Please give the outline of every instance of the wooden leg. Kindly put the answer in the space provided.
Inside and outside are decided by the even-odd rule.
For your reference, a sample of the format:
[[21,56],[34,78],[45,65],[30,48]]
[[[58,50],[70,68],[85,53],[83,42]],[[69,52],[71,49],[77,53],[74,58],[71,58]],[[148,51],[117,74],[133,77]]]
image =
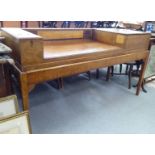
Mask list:
[[87,72],[88,76],[88,80],[91,80],[91,72],[89,71]]
[[111,68],[111,76],[115,75],[114,74],[114,66],[109,67]]
[[128,69],[129,65],[127,63],[126,68],[125,74],[127,75],[128,73]]
[[58,86],[57,85],[58,89],[60,89],[62,88],[61,82],[61,78],[58,78],[56,81],[56,82]]
[[133,68],[133,65],[130,65],[128,76],[128,89],[131,89],[131,81]]
[[60,78],[61,88],[64,88],[64,85],[63,78]]
[[23,104],[23,110],[28,110],[29,108],[29,92],[27,80],[27,75],[23,73],[21,73],[20,76],[21,91],[22,100]]
[[99,69],[96,69],[96,79],[99,79]]
[[122,71],[122,64],[120,64],[120,71],[119,69],[121,75]]
[[50,85],[48,86],[54,87],[56,89],[60,89],[64,87],[63,82],[63,78],[59,78],[53,81],[49,81],[46,83]]
[[139,75],[140,65],[141,64],[137,64],[136,67],[137,67],[136,72],[137,75]]
[[110,65],[107,69],[106,81],[109,81],[110,75],[111,66]]
[[147,65],[149,54],[149,52],[146,58],[146,59],[143,60],[144,63],[142,65],[142,69],[141,70],[139,79],[137,88],[136,93],[136,95],[139,95],[142,84],[142,83],[144,79],[143,80],[145,71]]

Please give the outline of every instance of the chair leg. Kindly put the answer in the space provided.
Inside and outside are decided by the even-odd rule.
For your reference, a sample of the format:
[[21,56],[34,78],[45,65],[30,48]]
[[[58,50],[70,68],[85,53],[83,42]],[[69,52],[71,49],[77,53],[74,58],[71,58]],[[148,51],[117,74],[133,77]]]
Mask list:
[[111,76],[115,75],[114,74],[114,66],[111,66]]
[[140,65],[137,65],[136,75],[137,74],[138,76]]
[[109,80],[111,73],[113,76],[113,66],[109,66],[107,69],[106,81],[110,81]]
[[127,75],[128,74],[128,70],[129,66],[127,63],[126,68],[125,74]]
[[91,72],[89,71],[87,72],[88,76],[88,80],[91,80]]
[[64,88],[63,79],[64,78],[59,78],[57,79],[58,89]]
[[99,79],[99,69],[96,69],[96,79]]
[[132,75],[133,65],[130,65],[128,76],[128,89],[131,89],[131,79]]
[[61,83],[60,78],[55,81],[57,81],[57,85],[58,89],[61,89]]
[[63,78],[60,78],[61,88],[64,88],[64,85]]
[[120,64],[120,71],[119,69],[121,75],[122,71],[122,64]]

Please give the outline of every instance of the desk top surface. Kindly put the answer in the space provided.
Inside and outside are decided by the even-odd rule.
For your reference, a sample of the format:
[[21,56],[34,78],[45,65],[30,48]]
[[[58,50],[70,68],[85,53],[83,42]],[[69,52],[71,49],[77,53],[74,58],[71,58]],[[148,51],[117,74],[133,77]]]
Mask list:
[[90,40],[78,39],[74,40],[70,40],[58,41],[48,41],[44,42],[44,59],[48,59],[64,57],[75,56],[81,55],[94,53],[99,52],[105,52],[113,50],[118,50],[122,48],[119,48],[119,47],[106,44]]
[[110,32],[115,33],[127,35],[138,35],[145,34],[149,34],[151,33],[140,31],[126,29],[112,28],[99,28],[101,29],[96,29],[98,30]]
[[19,28],[3,28],[1,29],[10,34],[14,37],[18,39],[40,39],[41,37],[32,33],[31,33],[27,31],[25,31]]

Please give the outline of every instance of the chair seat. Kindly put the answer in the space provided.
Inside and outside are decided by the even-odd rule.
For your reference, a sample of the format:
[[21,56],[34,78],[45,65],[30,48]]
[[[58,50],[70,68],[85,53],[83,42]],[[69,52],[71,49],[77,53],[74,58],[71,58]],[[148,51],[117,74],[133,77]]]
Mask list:
[[123,64],[130,65],[140,65],[144,62],[141,60],[137,60],[139,61],[131,61]]

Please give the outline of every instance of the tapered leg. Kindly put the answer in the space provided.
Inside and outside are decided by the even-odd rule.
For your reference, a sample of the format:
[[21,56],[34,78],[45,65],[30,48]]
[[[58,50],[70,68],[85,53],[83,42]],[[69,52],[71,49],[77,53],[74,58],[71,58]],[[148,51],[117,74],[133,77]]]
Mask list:
[[111,68],[110,65],[107,69],[106,81],[109,81],[110,76],[110,72]]
[[128,73],[128,69],[129,65],[127,63],[126,68],[125,74],[127,75]]
[[120,71],[119,69],[121,75],[122,71],[122,64],[120,64]]
[[133,65],[130,65],[128,76],[128,89],[131,89],[131,81],[133,68]]
[[22,100],[23,104],[23,110],[28,110],[29,108],[29,92],[27,80],[27,75],[23,73],[21,73],[20,76],[21,91]]
[[96,79],[99,79],[99,69],[96,69]]
[[63,78],[61,78],[59,79],[61,84],[61,88],[64,88],[64,85]]
[[144,79],[143,80],[145,71],[147,65],[149,53],[148,54],[146,58],[146,59],[143,60],[144,64],[143,62],[142,67],[140,74],[140,77],[138,83],[137,90],[136,91],[136,95],[139,95],[141,86],[142,86],[142,83]]
[[62,78],[59,78],[56,80],[58,87],[57,85],[58,89],[60,89],[62,88],[61,79]]
[[114,66],[109,67],[111,68],[111,74],[109,75],[113,76],[114,74]]
[[88,80],[91,80],[91,72],[89,71],[87,71],[88,76]]

